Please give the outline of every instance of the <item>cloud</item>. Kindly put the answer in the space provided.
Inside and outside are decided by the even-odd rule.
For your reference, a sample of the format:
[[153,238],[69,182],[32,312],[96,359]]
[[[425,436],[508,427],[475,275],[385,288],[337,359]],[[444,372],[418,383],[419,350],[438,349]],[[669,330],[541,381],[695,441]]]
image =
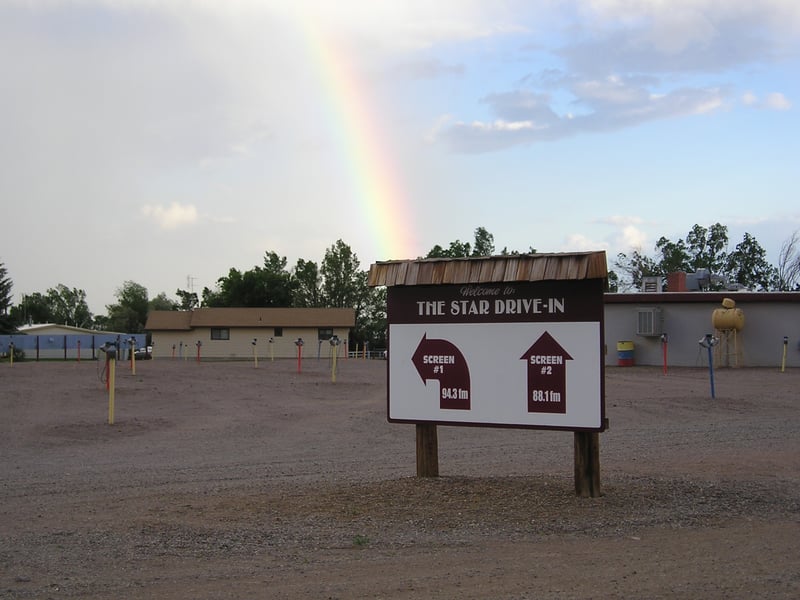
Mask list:
[[648,237],[646,233],[633,225],[628,225],[623,228],[621,232],[617,237],[615,246],[619,247],[626,248],[643,248],[648,240]]
[[183,227],[195,224],[198,220],[198,213],[196,207],[192,205],[183,205],[173,202],[170,206],[166,207],[162,205],[146,205],[142,207],[142,214],[147,218],[155,222],[161,229],[168,230],[174,230]]
[[568,236],[561,248],[561,251],[569,251],[576,252],[598,250],[607,250],[610,245],[606,242],[601,242],[595,241],[585,235],[578,233],[573,233]]
[[[488,152],[518,145],[554,140],[589,132],[621,130],[652,121],[708,114],[728,107],[739,70],[772,63],[797,54],[797,40],[800,33],[800,9],[790,0],[764,0],[763,4],[740,0],[676,0],[664,3],[647,0],[588,0],[569,3],[574,12],[564,11],[562,21],[551,20],[553,27],[546,45],[532,32],[520,40],[518,62],[532,69],[517,79],[517,88],[486,94],[480,102],[488,106],[491,114],[473,120],[456,115],[448,127],[442,127],[437,138],[456,152]],[[760,100],[750,92],[742,97],[743,104],[773,110],[787,110],[793,105],[783,94],[773,93]]]
[[557,122],[559,118],[550,107],[550,97],[546,94],[538,94],[523,90],[508,93],[490,94],[481,101],[491,106],[493,112],[504,120],[517,121],[530,121],[538,123],[540,127]]
[[784,94],[776,92],[770,93],[763,98],[759,98],[756,94],[751,91],[746,91],[741,98],[741,102],[746,106],[759,109],[783,111],[792,109],[792,103]]
[[[665,2],[646,0],[590,0],[577,3],[581,16],[579,23],[585,30],[584,40],[565,49],[565,54],[580,64],[583,72],[592,64],[611,64],[615,70],[628,71],[643,68],[652,73],[656,69],[669,72],[692,71],[720,72],[733,66],[775,60],[791,47],[796,47],[797,36],[800,31],[800,11],[795,0],[725,0],[672,0]],[[608,54],[595,54],[602,50]]]
[[792,107],[792,103],[781,93],[772,93],[767,95],[764,101],[764,107],[774,110],[788,110]]
[[613,254],[621,252],[628,253],[632,249],[640,249],[649,245],[649,236],[641,226],[647,223],[642,217],[631,215],[614,215],[610,216],[593,219],[592,223],[611,226],[615,230],[606,238],[610,241],[605,244],[606,249],[610,249]]
[[617,130],[651,121],[712,112],[724,108],[729,92],[721,88],[680,88],[665,94],[655,94],[642,89],[625,88],[625,84],[619,81],[613,94],[608,89],[603,93],[599,92],[599,86],[588,85],[589,90],[576,88],[575,102],[586,107],[582,112],[558,114],[547,104],[547,96],[521,91],[490,95],[483,100],[499,118],[492,121],[458,121],[439,127],[435,137],[448,144],[454,151],[468,153],[488,152],[517,145],[560,139],[578,134]]
[[629,105],[640,104],[647,101],[650,96],[646,88],[636,85],[631,85],[631,80],[617,75],[610,75],[602,79],[594,79],[577,81],[572,88],[576,98],[590,104],[611,106],[616,105]]
[[747,91],[742,95],[741,100],[744,105],[749,106],[757,106],[759,101],[757,96],[753,92]]

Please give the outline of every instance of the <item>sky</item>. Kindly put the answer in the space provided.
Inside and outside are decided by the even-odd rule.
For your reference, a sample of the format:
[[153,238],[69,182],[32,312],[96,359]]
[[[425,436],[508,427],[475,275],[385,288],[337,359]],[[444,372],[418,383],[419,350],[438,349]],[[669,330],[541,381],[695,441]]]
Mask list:
[[480,226],[494,235],[496,250],[554,252],[606,250],[610,269],[619,252],[653,254],[658,238],[683,239],[693,226],[727,225],[731,251],[748,231],[766,249],[768,261],[777,264],[781,243],[800,228],[800,116],[800,4],[795,0],[440,0],[3,0],[0,5],[0,198],[2,202],[0,257],[13,284],[14,300],[61,285],[85,290],[90,310],[102,315],[126,280],[175,299],[178,288],[201,293],[234,268],[244,271],[263,265],[265,251],[286,257],[290,270],[299,259],[319,262],[339,238],[351,247],[364,270],[377,261],[417,258],[453,241],[471,242]]

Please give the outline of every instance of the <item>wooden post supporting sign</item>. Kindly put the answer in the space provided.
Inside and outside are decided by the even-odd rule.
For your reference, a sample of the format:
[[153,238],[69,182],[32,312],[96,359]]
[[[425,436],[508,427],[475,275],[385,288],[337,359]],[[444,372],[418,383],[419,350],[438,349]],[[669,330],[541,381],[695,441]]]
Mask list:
[[601,497],[600,482],[599,437],[598,432],[575,431],[574,436],[574,469],[575,491],[576,495],[582,497]]
[[418,423],[416,426],[416,447],[417,477],[439,477],[438,451],[438,437],[436,424],[426,423]]

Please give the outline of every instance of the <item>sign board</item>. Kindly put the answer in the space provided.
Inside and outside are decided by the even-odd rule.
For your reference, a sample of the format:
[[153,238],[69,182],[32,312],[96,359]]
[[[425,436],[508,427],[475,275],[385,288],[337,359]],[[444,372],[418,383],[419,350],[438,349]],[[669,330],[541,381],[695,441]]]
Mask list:
[[599,279],[553,281],[402,286],[387,288],[387,312],[389,328],[388,377],[388,417],[391,422],[429,423],[598,431],[604,429],[603,312],[603,282]]

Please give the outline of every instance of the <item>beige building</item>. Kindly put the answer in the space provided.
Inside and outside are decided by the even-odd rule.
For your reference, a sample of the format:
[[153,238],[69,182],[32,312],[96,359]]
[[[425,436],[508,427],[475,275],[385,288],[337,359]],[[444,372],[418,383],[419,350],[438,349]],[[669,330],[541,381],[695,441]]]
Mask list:
[[350,308],[200,308],[190,311],[153,311],[149,313],[145,329],[152,335],[153,358],[196,357],[199,346],[201,359],[250,359],[255,354],[261,358],[289,358],[297,356],[297,340],[303,339],[303,356],[315,356],[322,351],[329,354],[330,348],[323,349],[322,344],[329,346],[333,335],[341,341],[341,352],[348,352],[347,341],[351,330],[355,324],[355,311]]

